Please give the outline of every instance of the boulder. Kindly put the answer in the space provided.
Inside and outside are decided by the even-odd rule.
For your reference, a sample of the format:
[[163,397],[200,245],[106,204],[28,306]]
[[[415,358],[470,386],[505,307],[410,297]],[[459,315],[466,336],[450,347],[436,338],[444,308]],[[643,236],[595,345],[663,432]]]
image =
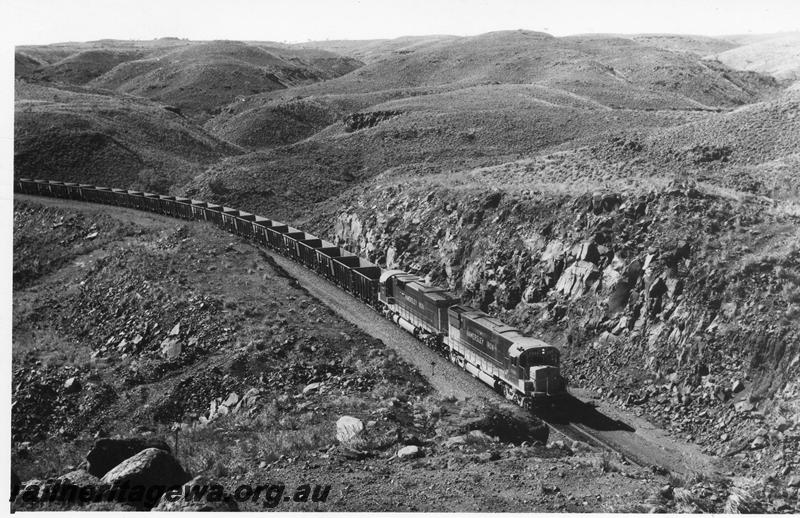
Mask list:
[[411,445],[413,446],[406,446],[397,451],[397,458],[415,458],[419,456],[420,452],[419,447]]
[[76,393],[80,391],[82,387],[80,381],[75,377],[71,377],[65,381],[64,386],[64,392],[68,394]]
[[180,356],[182,349],[180,342],[175,338],[168,338],[163,340],[161,346],[161,356],[167,360],[173,360]]
[[177,323],[171,330],[169,333],[169,336],[178,336],[180,333],[180,323]]
[[351,441],[363,431],[364,425],[360,419],[350,416],[341,416],[336,424],[336,438],[341,443],[346,443]]
[[592,281],[599,277],[597,268],[592,262],[578,260],[567,268],[566,268],[557,282],[555,290],[568,297],[575,299],[581,296]]
[[197,476],[183,486],[178,494],[172,493],[168,491],[164,493],[156,506],[152,508],[152,511],[159,512],[188,512],[209,511],[234,512],[239,511],[237,503],[232,499],[217,501],[215,497],[209,501],[209,495],[213,494],[210,489],[202,498],[186,500],[185,496],[188,489],[192,487],[205,486],[212,488],[213,484],[210,480],[203,476]]
[[152,502],[131,502],[141,506],[152,505],[157,502],[161,494],[154,495],[151,488],[156,487],[166,488],[182,485],[191,479],[178,462],[170,453],[158,448],[147,448],[122,462],[102,477],[101,484],[108,484],[113,487],[122,487],[127,484],[130,488],[141,487],[145,488],[144,494],[148,499],[153,498]]
[[70,484],[81,487],[98,487],[100,484],[100,479],[83,469],[78,469],[67,473],[58,477],[58,481],[63,485]]
[[450,448],[455,447],[460,445],[464,445],[467,443],[467,439],[465,435],[458,435],[460,436],[449,437],[445,442],[445,447]]
[[304,386],[302,393],[305,395],[311,392],[319,389],[321,385],[321,383],[317,382],[309,384],[305,387]]
[[481,430],[471,430],[467,435],[467,439],[469,442],[486,444],[487,443],[494,442],[494,438],[491,437]]
[[88,464],[88,473],[96,477],[102,477],[113,468],[125,460],[148,448],[157,448],[169,453],[171,452],[170,448],[163,440],[134,438],[118,439],[102,438],[97,440],[89,452],[86,457]]
[[498,460],[501,458],[499,452],[495,451],[485,452],[478,455],[478,461],[483,463]]
[[231,392],[226,399],[222,404],[222,405],[230,408],[236,405],[239,401],[239,397],[235,392]]
[[245,392],[244,396],[242,397],[243,405],[248,406],[253,406],[261,396],[261,391],[256,388],[251,388]]

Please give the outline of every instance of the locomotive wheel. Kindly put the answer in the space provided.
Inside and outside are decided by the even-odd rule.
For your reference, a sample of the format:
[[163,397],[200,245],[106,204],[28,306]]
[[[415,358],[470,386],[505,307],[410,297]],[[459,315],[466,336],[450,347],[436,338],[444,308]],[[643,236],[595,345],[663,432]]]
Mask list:
[[505,384],[502,385],[503,393],[503,394],[506,399],[510,401],[514,401],[515,392],[509,385]]

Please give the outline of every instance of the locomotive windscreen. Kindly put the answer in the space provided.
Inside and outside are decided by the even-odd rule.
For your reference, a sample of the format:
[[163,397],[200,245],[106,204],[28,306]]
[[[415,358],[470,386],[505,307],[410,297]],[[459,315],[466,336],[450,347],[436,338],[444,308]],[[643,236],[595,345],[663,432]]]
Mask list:
[[543,365],[555,366],[559,366],[559,353],[557,349],[553,347],[544,347],[529,349],[520,357],[520,366],[524,368]]

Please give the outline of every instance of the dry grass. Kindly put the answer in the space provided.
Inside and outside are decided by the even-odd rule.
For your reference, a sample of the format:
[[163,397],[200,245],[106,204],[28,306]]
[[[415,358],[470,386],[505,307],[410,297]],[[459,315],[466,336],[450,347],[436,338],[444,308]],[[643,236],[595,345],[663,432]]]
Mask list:
[[215,477],[225,477],[235,474],[246,474],[252,472],[262,462],[270,463],[282,456],[293,457],[302,452],[329,446],[334,443],[334,428],[329,421],[311,412],[294,415],[289,419],[282,418],[283,413],[274,404],[252,417],[242,414],[235,414],[204,427],[195,427],[180,433],[179,460],[194,474],[209,474]]

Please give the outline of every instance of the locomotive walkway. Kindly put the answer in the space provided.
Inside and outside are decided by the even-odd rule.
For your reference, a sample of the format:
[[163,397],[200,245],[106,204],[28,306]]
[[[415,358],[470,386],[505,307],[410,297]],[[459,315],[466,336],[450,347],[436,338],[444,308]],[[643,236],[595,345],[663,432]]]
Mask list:
[[[584,402],[591,399],[591,395],[573,388],[571,392],[583,398],[572,397],[553,415],[539,415],[554,431],[574,440],[579,440],[618,452],[637,464],[661,466],[677,473],[714,472],[713,459],[701,452],[697,446],[678,442],[643,419],[603,405],[600,401]],[[526,412],[505,399],[477,380],[424,345],[405,331],[353,297],[301,265],[267,249],[259,247],[281,269],[309,293],[342,317],[395,350],[406,361],[416,366],[437,392],[443,396],[489,400],[514,412]],[[15,194],[15,198],[33,201],[45,205],[62,207],[83,211],[101,211],[108,215],[125,220],[135,219],[139,225],[161,226],[164,222],[173,223],[175,218],[131,209],[61,199]]]

